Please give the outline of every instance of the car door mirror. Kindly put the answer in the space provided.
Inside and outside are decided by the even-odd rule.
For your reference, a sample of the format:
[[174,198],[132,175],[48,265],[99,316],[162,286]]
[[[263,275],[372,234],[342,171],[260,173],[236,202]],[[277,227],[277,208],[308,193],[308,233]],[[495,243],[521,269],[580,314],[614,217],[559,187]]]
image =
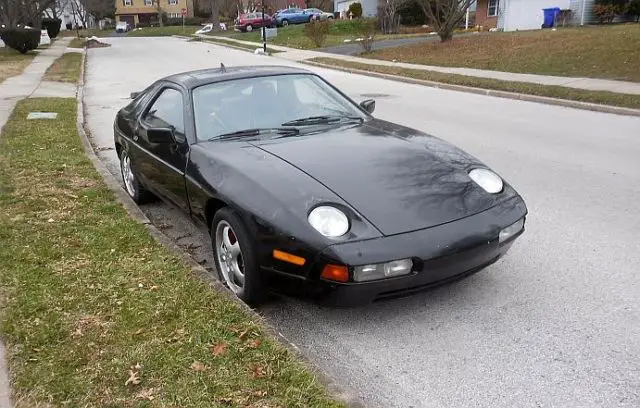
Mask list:
[[148,128],[147,131],[147,138],[150,143],[163,143],[161,144],[171,143],[175,142],[174,132],[174,128]]
[[139,92],[131,92],[130,94],[130,98],[133,99],[134,99],[141,93]]
[[360,106],[366,111],[371,114],[372,113],[374,112],[375,108],[375,100],[373,99],[370,99],[360,102]]

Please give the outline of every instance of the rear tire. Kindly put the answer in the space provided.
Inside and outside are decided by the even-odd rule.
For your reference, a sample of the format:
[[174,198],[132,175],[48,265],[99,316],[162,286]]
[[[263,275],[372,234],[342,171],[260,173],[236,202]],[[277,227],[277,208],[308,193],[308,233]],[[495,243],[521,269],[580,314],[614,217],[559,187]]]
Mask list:
[[230,208],[226,207],[216,212],[212,221],[211,230],[211,238],[216,269],[220,281],[226,285],[236,296],[251,306],[257,306],[265,301],[268,293],[264,279],[257,261],[255,245],[244,223],[237,213]]

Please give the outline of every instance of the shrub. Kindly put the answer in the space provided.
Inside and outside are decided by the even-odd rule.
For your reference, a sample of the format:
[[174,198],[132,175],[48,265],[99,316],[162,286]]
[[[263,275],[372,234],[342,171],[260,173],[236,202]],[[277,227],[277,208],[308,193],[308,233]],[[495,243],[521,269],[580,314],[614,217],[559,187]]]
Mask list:
[[323,45],[330,30],[330,25],[329,21],[318,21],[314,20],[304,26],[304,34],[314,43],[316,47],[320,48]]
[[363,11],[361,3],[357,2],[350,4],[347,13],[348,18],[352,14],[354,18],[358,18],[362,17]]
[[376,32],[376,20],[362,19],[361,20],[357,20],[359,23],[356,28],[356,33],[360,39],[360,43],[364,50],[364,52],[371,52]]
[[593,6],[593,12],[596,18],[599,23],[610,23],[615,19],[616,15],[620,13],[620,7],[616,5],[610,4],[599,4]]
[[[200,25],[205,24],[210,22],[210,19],[206,18],[198,17],[194,17],[190,18],[184,18],[184,25]],[[181,26],[183,23],[182,17],[177,18],[169,18],[164,20],[164,24],[170,26]]]
[[46,29],[49,37],[52,39],[57,37],[60,31],[62,21],[60,19],[46,18],[42,18],[41,25],[42,29]]
[[38,29],[17,27],[13,28],[2,29],[0,32],[0,37],[7,46],[16,50],[23,54],[38,47],[40,40],[41,33]]
[[632,0],[628,3],[627,7],[626,12],[629,16],[635,17],[636,22],[640,22],[640,0]]

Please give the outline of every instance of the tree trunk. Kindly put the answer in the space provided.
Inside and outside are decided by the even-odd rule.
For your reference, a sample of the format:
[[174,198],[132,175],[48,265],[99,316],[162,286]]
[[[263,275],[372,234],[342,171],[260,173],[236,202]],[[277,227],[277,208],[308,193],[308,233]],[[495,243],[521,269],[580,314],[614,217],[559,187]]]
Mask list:
[[211,11],[212,32],[213,31],[219,31],[220,29],[219,5],[219,0],[209,0]]
[[160,3],[161,0],[156,0],[157,11],[157,15],[159,27],[163,27],[162,11]]

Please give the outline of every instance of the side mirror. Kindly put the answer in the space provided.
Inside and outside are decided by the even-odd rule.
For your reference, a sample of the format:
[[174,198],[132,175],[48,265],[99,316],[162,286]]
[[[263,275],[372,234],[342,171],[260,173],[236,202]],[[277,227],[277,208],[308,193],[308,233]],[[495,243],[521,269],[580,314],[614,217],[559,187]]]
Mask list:
[[364,110],[371,114],[372,113],[374,112],[375,108],[375,100],[371,99],[369,99],[361,102],[360,105]]
[[130,94],[130,98],[133,99],[134,99],[141,93],[139,92],[131,92]]
[[147,131],[147,137],[150,143],[161,143],[166,144],[175,142],[174,133],[174,128],[148,128]]

